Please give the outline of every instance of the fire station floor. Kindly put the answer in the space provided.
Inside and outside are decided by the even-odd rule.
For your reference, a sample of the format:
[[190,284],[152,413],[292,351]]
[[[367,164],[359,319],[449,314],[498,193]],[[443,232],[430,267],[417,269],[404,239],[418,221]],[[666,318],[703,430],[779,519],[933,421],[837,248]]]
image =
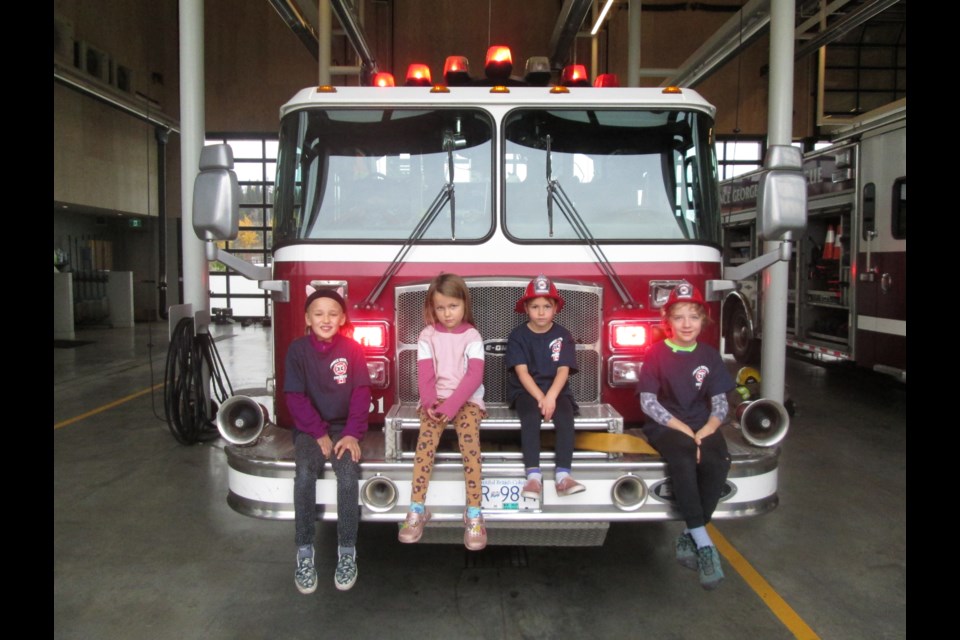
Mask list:
[[[337,537],[333,523],[318,523],[317,555],[320,584],[315,594],[303,596],[294,587],[293,523],[240,516],[227,505],[227,471],[222,442],[190,446],[177,444],[163,420],[162,382],[167,346],[165,323],[125,329],[87,329],[76,333],[83,346],[54,349],[54,637],[61,638],[641,638],[900,638],[906,635],[906,386],[874,373],[789,359],[787,365],[787,394],[798,406],[780,457],[780,507],[762,517],[714,523],[727,580],[714,592],[704,592],[693,573],[673,561],[673,545],[680,523],[613,524],[604,546],[591,548],[493,547],[475,554],[455,545],[400,545],[393,525],[360,523],[358,550],[359,579],[352,591],[338,592],[333,584]],[[270,335],[263,327],[232,325],[212,329],[235,390],[262,390],[270,365]]]

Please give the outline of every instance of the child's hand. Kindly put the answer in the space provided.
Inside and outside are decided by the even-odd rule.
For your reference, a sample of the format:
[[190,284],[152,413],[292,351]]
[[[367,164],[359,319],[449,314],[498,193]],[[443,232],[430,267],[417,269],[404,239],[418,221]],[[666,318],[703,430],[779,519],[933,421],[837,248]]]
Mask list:
[[342,436],[333,447],[333,450],[338,460],[342,458],[344,453],[348,451],[350,452],[353,461],[359,462],[361,455],[361,449],[358,441],[356,437],[350,435]]
[[440,422],[444,423],[448,422],[447,417],[443,414],[436,412],[435,407],[431,407],[427,409],[427,413],[431,420],[435,422]]
[[556,398],[551,397],[550,395],[547,395],[537,403],[544,420],[551,420],[553,414],[556,408]]
[[317,439],[317,442],[320,447],[323,454],[326,459],[330,457],[333,446],[332,440],[329,435],[325,435]]

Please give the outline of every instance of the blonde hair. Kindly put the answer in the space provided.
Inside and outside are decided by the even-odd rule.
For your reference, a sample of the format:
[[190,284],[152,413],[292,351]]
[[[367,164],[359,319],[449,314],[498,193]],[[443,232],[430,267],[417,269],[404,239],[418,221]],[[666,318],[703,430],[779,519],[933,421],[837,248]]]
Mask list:
[[445,296],[458,299],[464,301],[464,313],[463,322],[475,325],[472,313],[472,302],[469,289],[463,279],[456,274],[442,273],[431,282],[426,294],[423,313],[424,321],[427,325],[432,325],[439,321],[434,310],[434,295],[438,293]]

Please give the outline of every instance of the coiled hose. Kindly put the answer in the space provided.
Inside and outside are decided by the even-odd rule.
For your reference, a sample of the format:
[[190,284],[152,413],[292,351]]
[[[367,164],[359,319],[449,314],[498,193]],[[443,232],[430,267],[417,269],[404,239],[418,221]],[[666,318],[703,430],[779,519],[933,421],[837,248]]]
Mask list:
[[[214,342],[209,334],[195,335],[193,318],[184,318],[178,322],[171,337],[167,356],[164,385],[164,404],[166,420],[171,433],[179,443],[186,445],[215,440],[220,436],[216,425],[207,415],[216,416],[217,407],[233,394],[233,390]],[[204,369],[209,372],[212,390],[211,407],[206,406],[207,395],[204,388]]]

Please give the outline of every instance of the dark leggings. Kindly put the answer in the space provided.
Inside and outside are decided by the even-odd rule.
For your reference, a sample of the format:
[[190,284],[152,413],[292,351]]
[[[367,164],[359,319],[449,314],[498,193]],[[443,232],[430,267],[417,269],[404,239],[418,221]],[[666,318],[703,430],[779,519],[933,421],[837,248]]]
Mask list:
[[[529,469],[540,466],[540,432],[543,419],[537,401],[529,393],[523,392],[515,399],[515,409],[521,421],[521,440],[524,466]],[[566,395],[560,395],[557,399],[556,406],[552,419],[556,436],[556,444],[555,459],[557,467],[571,469],[574,445],[574,412],[572,403]]]
[[671,428],[665,428],[648,435],[648,439],[666,461],[677,507],[689,528],[704,526],[709,523],[720,498],[730,466],[730,458],[724,438],[719,431],[704,439],[700,447],[701,459],[699,465],[696,460],[696,443],[690,436]]
[[[294,428],[295,464],[294,504],[295,511],[296,543],[298,547],[314,543],[317,514],[316,493],[316,482],[326,461],[321,449],[315,438]],[[346,451],[339,460],[332,451],[330,458],[337,480],[337,519],[338,545],[342,547],[352,547],[356,545],[359,519],[359,464],[353,460],[350,452]],[[340,439],[341,434],[330,432],[334,444]]]

